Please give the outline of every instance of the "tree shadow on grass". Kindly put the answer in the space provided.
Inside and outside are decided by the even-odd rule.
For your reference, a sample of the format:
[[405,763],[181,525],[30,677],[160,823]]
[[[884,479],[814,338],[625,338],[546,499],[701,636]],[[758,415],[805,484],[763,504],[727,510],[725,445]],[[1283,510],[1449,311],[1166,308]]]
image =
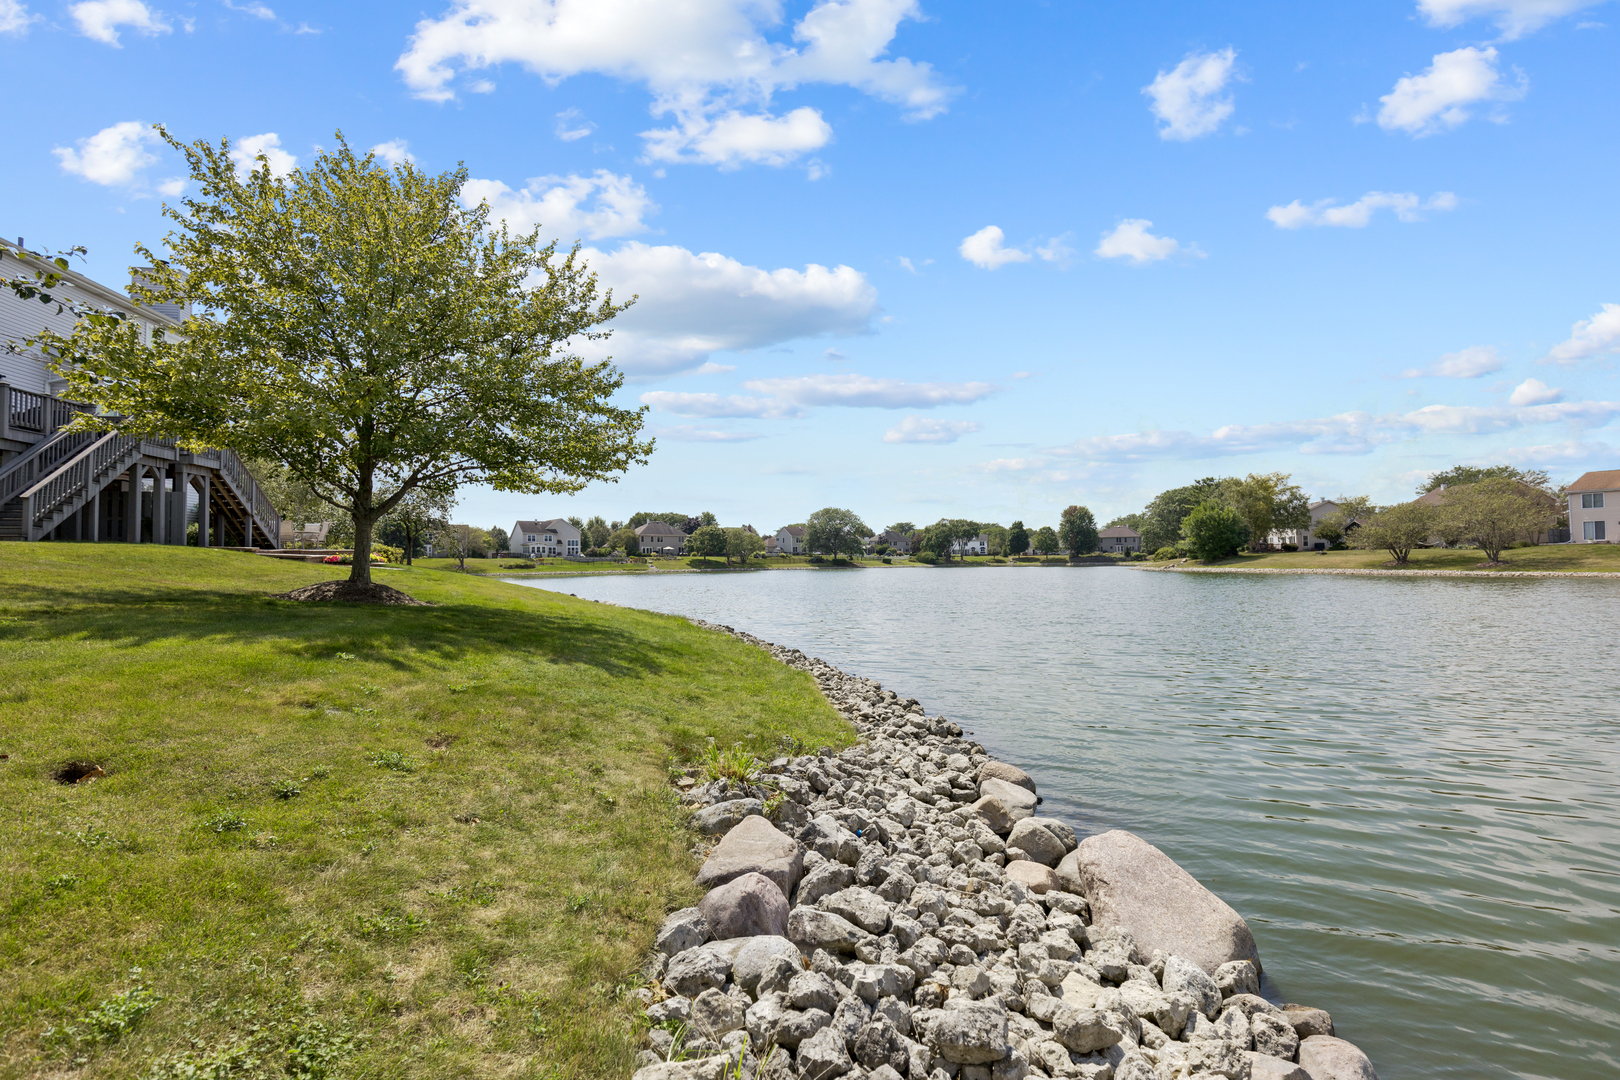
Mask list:
[[610,675],[642,677],[661,674],[681,650],[586,617],[486,605],[442,603],[427,608],[356,604],[305,604],[268,598],[263,593],[190,587],[128,586],[81,591],[12,584],[5,590],[16,621],[0,622],[0,641],[86,639],[140,648],[164,641],[252,642],[311,659],[331,658],[340,652],[407,672],[418,669],[417,658],[454,663],[494,651],[528,655],[558,663],[590,665]]

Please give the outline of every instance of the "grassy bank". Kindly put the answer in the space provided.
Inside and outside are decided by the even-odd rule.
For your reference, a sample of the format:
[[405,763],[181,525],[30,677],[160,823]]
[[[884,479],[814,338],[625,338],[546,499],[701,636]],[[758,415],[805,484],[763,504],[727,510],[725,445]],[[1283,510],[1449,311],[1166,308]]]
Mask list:
[[[1620,572],[1620,545],[1574,544],[1570,545],[1546,545],[1506,550],[1502,554],[1503,565],[1493,569],[1509,571]],[[1282,569],[1384,569],[1392,566],[1389,554],[1383,551],[1347,550],[1343,551],[1246,554],[1206,565],[1231,568]],[[1476,549],[1421,549],[1411,552],[1410,565],[1413,569],[1491,572],[1492,568],[1481,566],[1485,559],[1484,553]]]
[[[385,579],[434,607],[300,606],[267,595],[338,575],[337,569],[197,549],[58,544],[0,545],[0,786],[7,821],[0,838],[0,1074],[10,1077],[326,1076],[411,1077],[602,1077],[628,1074],[639,1035],[625,991],[664,911],[696,900],[689,836],[667,782],[668,763],[700,753],[709,738],[768,751],[783,737],[838,746],[850,735],[807,678],[738,643],[681,621],[455,574],[392,570]],[[51,779],[63,762],[100,763],[106,777],[68,786]]]

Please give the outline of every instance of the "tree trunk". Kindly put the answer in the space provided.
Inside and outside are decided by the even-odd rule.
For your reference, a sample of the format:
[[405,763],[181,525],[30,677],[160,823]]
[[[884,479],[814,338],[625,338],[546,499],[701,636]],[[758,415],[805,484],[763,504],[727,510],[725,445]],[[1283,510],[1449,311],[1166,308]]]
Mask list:
[[372,475],[369,467],[360,471],[352,516],[354,531],[353,557],[349,582],[356,585],[367,586],[371,585],[370,562],[374,524],[374,517],[372,509],[373,494]]

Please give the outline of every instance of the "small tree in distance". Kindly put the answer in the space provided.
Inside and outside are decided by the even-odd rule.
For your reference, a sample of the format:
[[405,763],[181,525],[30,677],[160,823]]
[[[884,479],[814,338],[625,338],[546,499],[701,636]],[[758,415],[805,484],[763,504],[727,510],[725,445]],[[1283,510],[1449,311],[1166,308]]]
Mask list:
[[1022,521],[1018,520],[1013,522],[1008,531],[1005,543],[1006,554],[1011,557],[1022,556],[1030,547],[1030,536]]
[[749,558],[757,557],[763,553],[765,547],[764,540],[755,533],[745,528],[736,527],[724,529],[725,545],[724,550],[728,565],[733,557],[745,565]]
[[1098,530],[1094,516],[1088,508],[1072,504],[1062,512],[1058,531],[1060,543],[1072,556],[1088,555],[1096,551],[1098,546]]
[[1182,532],[1195,556],[1207,562],[1229,557],[1239,552],[1249,539],[1249,527],[1238,512],[1219,500],[1209,499],[1199,504],[1182,522]]
[[811,514],[805,524],[806,531],[805,544],[808,551],[839,555],[847,555],[852,558],[860,555],[863,549],[863,539],[870,531],[862,520],[850,510],[828,507]]
[[687,548],[691,554],[702,557],[725,556],[727,544],[725,533],[715,525],[697,527],[687,540]]
[[1061,541],[1056,531],[1049,526],[1044,526],[1037,530],[1031,542],[1032,548],[1039,554],[1044,556],[1059,550]]
[[1432,507],[1418,502],[1408,502],[1385,507],[1365,518],[1357,529],[1349,534],[1352,545],[1357,548],[1376,550],[1381,548],[1389,552],[1396,565],[1403,566],[1408,564],[1411,550],[1418,545],[1428,542],[1435,532],[1438,516]]
[[1499,562],[1502,550],[1517,540],[1534,538],[1536,534],[1550,527],[1559,514],[1553,501],[1518,480],[1496,476],[1447,491],[1440,516],[1450,521],[1451,531],[1478,544],[1492,564]]

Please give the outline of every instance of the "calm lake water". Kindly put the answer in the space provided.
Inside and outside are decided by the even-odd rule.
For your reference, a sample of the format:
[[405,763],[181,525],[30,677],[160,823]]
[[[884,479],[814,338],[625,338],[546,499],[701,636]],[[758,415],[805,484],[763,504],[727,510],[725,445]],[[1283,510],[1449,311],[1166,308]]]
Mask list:
[[582,577],[523,584],[729,624],[871,678],[965,725],[993,754],[1033,773],[1052,813],[1086,833],[1124,827],[1158,845],[1245,916],[1258,941],[1271,995],[1329,1009],[1341,1034],[1366,1049],[1384,1080],[1439,1077],[1586,1080],[1620,1075],[1620,581],[1563,579],[1494,581],[1162,574],[1115,568],[815,571]]

